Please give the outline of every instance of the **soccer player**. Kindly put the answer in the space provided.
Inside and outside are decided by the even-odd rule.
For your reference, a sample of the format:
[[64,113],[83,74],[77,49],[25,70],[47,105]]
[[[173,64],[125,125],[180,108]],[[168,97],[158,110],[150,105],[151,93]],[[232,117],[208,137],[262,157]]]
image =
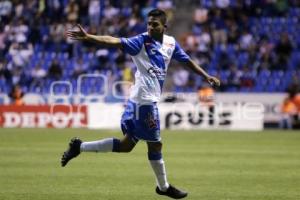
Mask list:
[[79,30],[70,30],[66,33],[68,37],[74,40],[94,42],[102,47],[116,47],[131,55],[137,69],[135,76],[135,82],[132,88],[130,97],[121,120],[121,128],[124,135],[123,139],[109,138],[96,141],[87,142],[83,142],[78,138],[74,138],[70,141],[68,150],[64,152],[61,161],[61,165],[64,166],[73,158],[77,156],[82,152],[130,152],[135,146],[139,140],[143,140],[147,142],[148,150],[148,158],[155,175],[157,184],[156,191],[159,195],[165,195],[175,199],[183,198],[187,196],[187,192],[178,189],[168,183],[166,173],[165,165],[162,155],[162,143],[160,135],[160,125],[157,104],[160,98],[161,93],[169,62],[173,58],[203,77],[212,85],[220,86],[220,81],[216,78],[209,75],[188,56],[175,40],[173,37],[164,34],[167,20],[165,12],[155,8],[148,13],[147,26],[147,32],[138,35],[130,38],[118,38],[110,36],[100,36],[88,34],[80,25],[77,25]]

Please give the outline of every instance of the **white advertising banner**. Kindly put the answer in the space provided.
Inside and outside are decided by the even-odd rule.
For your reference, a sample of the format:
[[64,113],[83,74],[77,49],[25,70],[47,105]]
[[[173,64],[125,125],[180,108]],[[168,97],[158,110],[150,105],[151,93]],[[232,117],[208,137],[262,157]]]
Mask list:
[[[214,106],[214,109],[209,109],[205,106],[199,104],[183,103],[160,103],[159,105],[161,129],[210,129],[233,130],[263,130],[263,114],[264,108],[259,104],[254,104],[250,103],[239,106],[229,105],[218,105]],[[112,129],[120,128],[120,121],[124,106],[123,104],[113,104],[97,103],[97,104],[88,104],[88,128],[97,129],[97,128]]]
[[263,130],[263,113],[264,109],[261,105],[257,104],[247,104],[239,106],[230,105],[230,106],[224,104],[215,105],[213,109],[209,109],[209,108],[200,104],[178,103],[174,104],[159,104],[160,113],[161,127],[163,129],[201,129],[242,130]]
[[[288,95],[285,93],[216,93],[215,100],[217,104],[235,105],[241,106],[239,105],[244,105],[250,103],[261,104],[264,108],[264,122],[268,123],[269,122],[277,122],[280,120],[281,116],[280,111],[280,106],[282,105],[284,98]],[[171,96],[175,95],[179,100],[187,102],[198,102],[198,97],[196,93],[175,93],[177,94],[169,93],[164,93],[163,96],[165,97],[169,95]]]
[[111,104],[105,103],[90,103],[92,104],[88,104],[88,113],[87,113],[89,121],[88,126],[88,128],[93,129],[115,129],[120,128],[120,124],[121,116],[124,110],[124,104],[116,103]]
[[12,105],[0,105],[0,127],[9,128],[80,128],[88,126],[87,111],[87,106],[83,105],[56,105],[22,105],[18,106]]
[[216,102],[220,102],[233,105],[244,105],[248,103],[252,103],[261,104],[264,108],[264,122],[277,122],[281,119],[280,108],[287,94],[283,93],[217,93],[216,98]]
[[[238,120],[242,120],[244,118],[236,118],[235,115],[240,112],[235,111],[235,109],[253,104],[262,106],[264,110],[264,117],[263,119],[264,123],[278,123],[281,117],[280,107],[287,94],[283,93],[216,93],[215,100],[217,106],[216,107],[215,111],[224,112],[230,112],[230,114],[225,113],[224,116],[217,112],[214,115],[213,123],[208,120],[209,124],[205,125],[207,121],[204,116],[197,126],[193,124],[193,120],[197,119],[196,117],[191,120],[189,112],[195,110],[190,107],[198,102],[197,95],[196,93],[177,93],[175,94],[163,93],[163,96],[176,96],[178,100],[186,102],[181,104],[176,103],[175,110],[173,109],[175,115],[170,115],[170,110],[168,110],[173,104],[160,103],[159,108],[160,106],[161,122],[162,128],[164,128],[166,124],[171,128],[177,126],[182,128],[187,127],[191,128],[200,126],[201,128],[210,127],[218,128],[226,126],[224,125],[221,126],[217,125],[221,121],[228,118],[228,115],[235,120],[231,120],[231,125],[225,125],[229,128],[236,127],[241,123],[237,123]],[[119,128],[119,123],[123,109],[123,104],[98,103],[89,105],[88,113],[89,115],[89,127],[94,128]],[[25,99],[30,99],[30,102],[25,102],[26,105],[47,105],[51,106],[51,100],[45,96],[34,94],[27,94]],[[9,99],[7,95],[2,93],[0,96],[0,106],[9,105]],[[201,108],[200,116],[205,115],[205,109]],[[75,103],[76,96],[72,96],[67,100],[73,99]],[[69,103],[66,99],[65,105],[71,105],[71,100]],[[253,127],[248,124],[249,128]],[[45,101],[41,101],[44,97]],[[98,123],[100,119],[102,123]],[[192,123],[189,125],[185,124],[187,123]],[[185,107],[190,108],[191,109],[186,109]],[[243,127],[246,126],[242,123]],[[0,124],[1,122],[1,116],[0,118]]]

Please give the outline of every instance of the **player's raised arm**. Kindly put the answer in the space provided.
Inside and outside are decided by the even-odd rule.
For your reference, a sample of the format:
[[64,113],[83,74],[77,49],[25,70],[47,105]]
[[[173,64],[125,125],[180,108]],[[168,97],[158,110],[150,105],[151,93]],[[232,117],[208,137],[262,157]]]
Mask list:
[[210,85],[215,86],[220,86],[220,80],[213,76],[211,76],[202,68],[191,59],[180,46],[176,41],[175,46],[175,47],[172,58],[176,59],[178,61],[195,72],[196,73],[202,76],[208,81]]
[[86,41],[93,42],[101,46],[107,47],[111,47],[120,48],[122,47],[121,43],[121,39],[119,38],[114,37],[110,36],[104,36],[88,34],[80,24],[77,25],[78,30],[68,30],[66,33],[66,34],[69,38],[73,40]]
[[189,59],[185,62],[184,62],[186,67],[190,68],[192,70],[196,73],[202,76],[207,80],[210,85],[215,86],[220,86],[220,80],[213,76],[211,76],[202,68],[191,59]]

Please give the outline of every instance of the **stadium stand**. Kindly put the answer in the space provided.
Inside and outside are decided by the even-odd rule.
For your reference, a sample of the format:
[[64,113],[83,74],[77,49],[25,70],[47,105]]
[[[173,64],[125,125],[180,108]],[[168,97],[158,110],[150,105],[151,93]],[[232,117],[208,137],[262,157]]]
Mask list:
[[[133,65],[128,57],[115,49],[106,50],[100,49],[92,44],[81,44],[65,39],[64,34],[65,30],[71,28],[77,23],[81,23],[90,32],[96,34],[108,34],[123,37],[128,37],[146,31],[145,17],[148,11],[156,6],[167,10],[171,19],[181,8],[177,5],[178,1],[164,0],[132,0],[128,1],[108,0],[3,0],[0,4],[0,93],[9,93],[13,85],[19,84],[24,92],[48,94],[52,81],[69,80],[72,84],[73,92],[77,91],[77,79],[80,74],[89,73],[106,75],[110,84],[123,78],[124,67],[133,70]],[[225,92],[283,92],[292,84],[299,84],[300,70],[300,4],[298,0],[282,1],[200,0],[193,9],[194,16],[192,28],[178,37],[184,49],[206,69],[211,73],[220,77],[222,85],[218,91]],[[172,83],[166,90],[185,92],[196,92],[201,82],[201,78],[194,75],[183,69],[179,66],[170,69],[170,75]],[[79,90],[84,94],[102,93],[96,80],[91,79],[84,82]],[[56,90],[62,93],[66,91],[62,86]],[[187,81],[177,80],[184,77]]]

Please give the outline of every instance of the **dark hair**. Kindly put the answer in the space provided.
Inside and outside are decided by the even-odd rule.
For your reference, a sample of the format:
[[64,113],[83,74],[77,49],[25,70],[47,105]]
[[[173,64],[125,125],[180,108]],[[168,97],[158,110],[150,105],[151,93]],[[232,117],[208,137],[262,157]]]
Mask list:
[[150,17],[150,16],[159,18],[162,23],[163,24],[165,25],[167,21],[167,17],[165,12],[162,10],[158,9],[154,9],[150,11],[147,16]]

